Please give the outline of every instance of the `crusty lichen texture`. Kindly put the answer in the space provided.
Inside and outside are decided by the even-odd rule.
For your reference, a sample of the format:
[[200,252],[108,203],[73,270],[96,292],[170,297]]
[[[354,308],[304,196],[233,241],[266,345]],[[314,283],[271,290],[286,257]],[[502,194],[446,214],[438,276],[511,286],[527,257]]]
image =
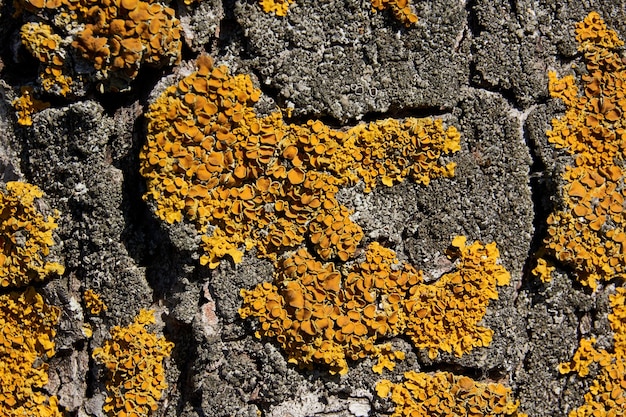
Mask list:
[[626,290],[623,286],[626,278],[626,218],[624,214],[624,198],[626,194],[623,166],[626,138],[626,64],[619,51],[623,44],[615,31],[609,29],[597,13],[592,12],[576,26],[576,38],[588,72],[582,76],[583,89],[579,90],[572,75],[559,79],[551,72],[549,88],[552,96],[561,99],[567,107],[565,115],[552,121],[552,130],[547,132],[549,141],[571,154],[574,160],[573,166],[567,166],[564,174],[563,207],[548,218],[549,230],[545,243],[547,248],[557,259],[571,268],[580,282],[594,290],[606,285],[617,285],[615,293],[609,296],[611,311],[608,317],[613,334],[613,347],[608,350],[595,348],[595,338],[581,339],[579,347],[570,362],[563,363],[558,367],[561,373],[577,372],[580,377],[588,375],[592,365],[599,370],[584,398],[585,404],[570,412],[569,417],[622,416],[626,415]]
[[518,412],[519,402],[512,399],[511,389],[495,382],[487,383],[477,382],[466,376],[457,376],[447,372],[437,372],[433,374],[410,371],[404,374],[404,382],[395,384],[388,380],[381,380],[376,387],[378,395],[384,398],[390,396],[396,406],[392,417],[436,416],[447,417],[467,416],[520,417],[528,417],[524,413]]
[[459,150],[460,135],[454,127],[444,128],[441,120],[411,118],[404,121],[389,119],[360,125],[345,131],[332,129],[320,121],[313,119],[302,125],[288,124],[279,110],[265,117],[258,116],[253,107],[261,95],[247,75],[230,75],[226,66],[214,66],[210,57],[204,56],[197,60],[198,70],[164,91],[147,111],[147,142],[141,152],[141,173],[147,180],[148,190],[144,198],[155,202],[157,215],[169,223],[180,222],[184,217],[192,222],[203,236],[201,263],[215,269],[226,255],[239,262],[244,250],[256,247],[259,256],[275,260],[281,251],[296,248],[308,240],[321,260],[347,260],[353,257],[363,237],[362,229],[350,219],[351,210],[336,201],[338,187],[363,181],[367,192],[381,182],[389,187],[409,178],[425,185],[433,178],[453,176],[455,163],[443,161],[447,155]]
[[[181,49],[180,24],[173,9],[157,1],[125,0],[108,1],[102,0],[15,0],[16,8],[39,16],[43,14],[50,16],[55,27],[41,22],[29,22],[24,24],[20,33],[22,41],[29,51],[41,62],[42,68],[40,79],[44,90],[65,96],[71,91],[73,81],[68,72],[82,72],[67,68],[65,61],[72,48],[93,65],[95,75],[92,80],[98,80],[102,91],[117,91],[126,89],[136,77],[142,64],[158,67],[179,62]],[[71,33],[63,39],[58,33]]]
[[566,113],[552,121],[552,129],[547,132],[548,140],[573,155],[573,165],[567,166],[563,177],[566,183],[562,191],[563,202],[560,210],[550,215],[548,219],[548,236],[545,241],[546,248],[556,259],[572,268],[581,283],[595,289],[599,282],[626,277],[626,218],[624,211],[624,198],[626,194],[623,167],[626,132],[626,66],[617,48],[624,45],[615,32],[608,29],[598,14],[593,12],[576,26],[576,37],[586,65],[587,73],[582,76],[582,89],[578,88],[572,74],[559,79],[553,71],[549,75],[549,88],[552,96],[563,101],[567,108]]
[[435,358],[440,351],[451,352],[459,357],[477,347],[487,346],[491,342],[492,331],[478,324],[484,317],[489,300],[498,298],[496,287],[508,284],[511,275],[498,262],[499,253],[494,243],[486,245],[476,242],[467,246],[465,237],[459,236],[453,240],[448,256],[457,263],[456,269],[430,284],[424,282],[423,274],[407,264],[398,261],[394,252],[374,242],[367,249],[362,262],[353,264],[350,270],[344,273],[332,263],[321,263],[303,248],[277,264],[274,283],[263,283],[251,290],[242,290],[243,305],[239,312],[242,318],[255,317],[260,321],[256,336],[275,338],[287,354],[289,362],[305,366],[315,363],[326,363],[331,373],[345,374],[348,370],[348,361],[371,357],[377,360],[372,369],[380,373],[384,368],[393,369],[395,359],[404,359],[404,353],[393,351],[389,343],[379,343],[379,340],[399,335],[406,335],[417,348],[427,348],[430,357]]
[[[371,0],[372,8],[372,12],[381,11],[387,9],[391,11],[396,19],[397,19],[407,27],[416,23],[418,18],[411,9],[409,0]],[[265,13],[273,13],[278,16],[286,16],[288,11],[289,7],[296,0],[258,0]]]
[[148,331],[148,326],[155,323],[154,311],[141,310],[139,314],[129,326],[125,327],[115,326],[110,331],[112,339],[105,342],[103,347],[94,349],[93,358],[105,366],[107,373],[106,388],[108,393],[103,410],[111,417],[127,416],[140,417],[150,416],[158,407],[158,402],[167,386],[163,364],[164,360],[169,357],[174,345],[166,339]]
[[18,287],[41,281],[54,274],[63,274],[64,268],[59,263],[46,261],[46,259],[54,242],[53,233],[57,226],[55,216],[42,214],[35,201],[43,196],[42,191],[36,186],[22,182],[8,182],[0,192],[0,243],[2,250],[0,254],[0,287]]
[[30,286],[23,292],[11,292],[0,296],[0,385],[2,389],[0,393],[0,415],[8,417],[21,417],[25,416],[42,417],[61,417],[62,414],[58,407],[58,399],[54,396],[49,397],[41,390],[48,382],[48,365],[44,361],[54,355],[54,343],[55,329],[60,313],[58,308],[46,304],[41,296]]

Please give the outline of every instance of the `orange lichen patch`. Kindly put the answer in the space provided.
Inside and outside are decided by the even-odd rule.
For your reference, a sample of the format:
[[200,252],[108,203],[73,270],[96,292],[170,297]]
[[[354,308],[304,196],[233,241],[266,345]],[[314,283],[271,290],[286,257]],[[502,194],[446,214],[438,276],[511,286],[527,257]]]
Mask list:
[[99,294],[94,291],[90,289],[86,289],[83,294],[83,299],[85,306],[89,312],[93,315],[98,315],[109,308],[107,306],[101,298]]
[[212,269],[217,267],[222,259],[227,255],[231,257],[235,263],[241,262],[244,253],[238,249],[237,246],[230,242],[229,241],[221,230],[218,228],[212,236],[202,236],[202,247],[206,253],[200,258],[200,265],[208,265]]
[[572,75],[559,79],[551,71],[549,87],[552,96],[561,99],[567,107],[565,115],[552,121],[552,130],[547,132],[548,140],[574,156],[574,164],[565,168],[564,178],[567,183],[562,189],[563,207],[548,217],[548,236],[545,241],[548,252],[558,260],[572,267],[581,282],[595,290],[598,283],[618,277],[626,279],[626,217],[624,213],[624,199],[626,195],[623,173],[624,146],[626,135],[626,98],[626,65],[616,48],[623,45],[616,33],[608,28],[597,13],[591,12],[576,28],[576,38],[585,61],[587,72],[582,78],[582,88],[578,88]]
[[24,86],[25,87],[21,87],[21,96],[14,100],[12,104],[16,111],[19,124],[25,126],[32,126],[32,114],[47,108],[51,105],[33,97],[33,88]]
[[350,211],[345,206],[336,206],[324,212],[321,213],[309,223],[309,238],[315,250],[319,257],[325,260],[331,259],[337,257],[342,261],[346,261],[353,256],[359,243],[363,237],[362,229],[349,218]]
[[[94,14],[93,5],[85,15],[86,24],[84,30],[80,32],[72,45],[80,51],[83,57],[94,63],[94,68],[108,78],[111,72],[121,79],[132,80],[137,76],[140,66],[144,64],[155,66],[170,65],[179,62],[181,45],[179,21],[175,16],[174,10],[157,2],[147,2],[136,0],[125,0],[116,6],[108,2],[101,4],[101,10]],[[77,13],[82,8],[76,8]]]
[[56,333],[55,329],[60,313],[57,307],[47,305],[41,296],[30,286],[23,292],[16,292],[0,295],[0,385],[3,389],[0,393],[0,415],[10,417],[32,416],[37,417],[62,417],[57,398],[53,396],[49,397],[42,392],[42,388],[48,383],[48,365],[44,361],[53,356],[55,345],[53,340]]
[[[572,267],[581,282],[595,290],[599,283],[617,278],[623,283],[626,278],[626,218],[624,214],[624,198],[626,194],[623,165],[626,134],[626,98],[626,64],[617,49],[623,45],[616,32],[609,29],[597,13],[591,12],[576,28],[576,38],[585,61],[587,72],[582,78],[582,90],[576,87],[573,75],[560,80],[550,73],[550,90],[553,96],[562,99],[567,107],[565,115],[552,121],[553,129],[547,133],[549,141],[573,155],[575,164],[567,167],[563,177],[567,183],[563,190],[564,208],[548,217],[549,235],[545,242],[557,259]],[[626,288],[620,287],[609,298],[612,310],[608,317],[614,336],[614,344],[611,351],[595,349],[595,338],[582,340],[571,361],[559,365],[559,372],[564,373],[576,372],[581,377],[588,375],[592,364],[600,366],[598,373],[585,397],[585,404],[569,413],[569,417],[598,416],[624,416],[626,408]]]
[[21,40],[32,55],[40,61],[43,67],[40,77],[44,90],[65,96],[69,93],[72,80],[68,75],[64,74],[64,60],[60,52],[63,42],[62,38],[53,32],[53,28],[47,24],[31,22],[28,22],[21,27],[20,34]]
[[543,258],[538,258],[535,268],[530,272],[535,276],[539,278],[542,282],[546,283],[550,281],[552,277],[551,275],[555,268],[552,263],[547,260]]
[[155,323],[154,311],[141,310],[139,314],[129,326],[125,327],[116,326],[110,330],[112,339],[105,342],[103,347],[94,349],[93,358],[105,365],[107,372],[106,386],[108,393],[103,409],[110,416],[149,416],[156,410],[163,391],[167,388],[163,362],[170,355],[174,345],[163,338],[151,333],[146,329],[149,325]]
[[421,184],[428,185],[433,178],[450,178],[454,175],[455,163],[451,162],[445,165],[439,165],[440,156],[460,151],[460,133],[452,126],[445,130],[441,120],[408,118],[403,122],[396,119],[388,119],[372,123],[359,125],[351,130],[343,145],[345,152],[335,152],[330,163],[339,169],[340,175],[352,181],[362,179],[366,185],[366,192],[375,187],[378,177],[385,186],[393,186],[408,177]]
[[256,248],[259,256],[275,260],[279,252],[300,246],[307,238],[323,260],[338,258],[344,262],[352,257],[363,236],[361,228],[350,220],[350,211],[335,200],[338,186],[364,181],[367,191],[381,182],[391,186],[408,176],[426,185],[431,178],[452,176],[454,164],[441,165],[442,157],[458,150],[460,137],[455,128],[444,129],[441,121],[408,119],[404,122],[385,120],[367,125],[360,125],[346,131],[332,129],[320,121],[313,119],[302,125],[287,124],[279,110],[265,117],[257,116],[253,106],[261,96],[247,75],[230,76],[225,66],[214,66],[211,58],[204,56],[197,59],[198,70],[165,90],[148,111],[148,139],[141,153],[141,172],[148,182],[146,198],[155,201],[157,216],[170,223],[181,221],[184,217],[193,222],[202,235],[205,254],[200,260],[214,269],[226,255],[239,262],[244,249]]
[[457,376],[447,372],[439,372],[432,374],[410,371],[404,374],[405,380],[401,383],[395,384],[388,380],[382,380],[377,384],[376,389],[379,396],[385,398],[391,396],[391,400],[397,405],[391,417],[436,416],[448,417],[461,416],[527,417],[524,413],[518,412],[519,401],[513,400],[510,389],[501,384],[492,382],[486,383],[475,381],[465,376]]
[[576,31],[576,39],[579,44],[579,49],[582,50],[589,48],[605,48],[609,49],[622,46],[624,41],[620,40],[615,31],[608,29],[605,23],[597,12],[591,12],[583,21],[577,24]]
[[[97,73],[97,78],[104,81],[102,86],[111,91],[124,90],[137,75],[142,64],[159,67],[176,63],[180,60],[181,45],[179,20],[175,16],[173,9],[155,1],[126,0],[115,2],[100,0],[47,0],[17,0],[19,6],[35,13],[45,8],[55,15],[59,22],[74,20],[81,25],[81,30],[67,43],[78,50],[83,57],[92,63]],[[27,23],[22,30],[23,41],[30,51],[46,65],[42,78],[43,87],[59,86],[62,81],[70,83],[70,79],[62,75],[63,61],[61,52],[49,53],[62,45],[61,38],[55,34],[50,26],[36,23]],[[61,90],[64,96],[69,89],[69,85]]]
[[278,16],[286,16],[289,6],[296,0],[258,0],[264,12],[269,13],[273,13]]
[[616,293],[609,297],[612,311],[608,316],[611,327],[614,333],[613,340],[613,348],[609,351],[603,349],[598,351],[594,346],[596,339],[581,339],[580,345],[571,361],[559,364],[559,371],[564,374],[572,372],[576,372],[580,377],[588,376],[590,367],[593,363],[599,365],[599,371],[588,392],[584,395],[585,402],[582,406],[570,412],[568,417],[590,417],[599,415],[608,416],[626,416],[626,288],[616,288]]
[[239,312],[242,318],[257,317],[260,326],[255,336],[275,338],[287,354],[289,362],[306,366],[315,363],[323,363],[329,366],[331,373],[345,373],[348,369],[347,361],[371,357],[378,360],[373,369],[380,373],[384,368],[393,369],[395,360],[404,358],[404,353],[392,351],[390,344],[377,344],[378,339],[404,334],[410,337],[416,347],[429,349],[430,357],[436,357],[439,350],[453,352],[459,356],[479,346],[490,344],[492,332],[478,325],[485,313],[488,300],[497,298],[496,286],[508,283],[509,275],[504,268],[496,263],[498,254],[494,244],[484,246],[477,242],[467,247],[462,236],[453,241],[453,248],[449,254],[452,259],[458,259],[458,269],[432,284],[424,284],[422,272],[398,261],[394,252],[374,242],[366,249],[364,261],[354,265],[346,273],[336,269],[333,263],[323,264],[302,248],[290,257],[277,263],[274,283],[262,283],[252,290],[242,290],[243,306]]
[[410,26],[416,23],[418,19],[417,15],[414,14],[411,9],[409,0],[371,0],[373,12],[385,10],[386,9],[390,9],[396,18],[406,26]]
[[64,270],[63,266],[54,262],[49,262],[45,260],[54,241],[52,232],[57,226],[54,216],[44,216],[37,207],[35,200],[43,196],[42,191],[36,186],[20,182],[7,182],[4,191],[0,191],[0,287],[17,286],[24,286],[34,282],[41,281],[53,274],[63,274]]
[[492,339],[493,331],[478,324],[486,313],[489,300],[498,299],[497,286],[507,285],[510,281],[510,275],[503,266],[498,263],[499,253],[494,242],[484,245],[477,241],[467,246],[464,236],[459,236],[453,240],[448,256],[459,263],[456,270],[444,275],[435,284],[416,286],[409,291],[409,298],[403,305],[409,318],[404,333],[410,337],[416,347],[428,349],[430,358],[435,358],[439,351],[452,352],[459,356],[478,347],[488,346]]
[[[257,317],[261,326],[256,337],[274,337],[287,353],[289,362],[307,366],[313,363],[324,363],[329,366],[330,372],[345,374],[348,370],[347,359],[356,360],[369,356],[379,359],[378,370],[382,373],[382,367],[393,369],[393,359],[397,357],[389,344],[376,344],[377,338],[400,332],[399,316],[401,312],[399,293],[421,281],[422,277],[408,265],[400,266],[392,251],[373,243],[366,252],[366,261],[355,267],[347,276],[336,270],[333,263],[322,264],[303,248],[278,264],[274,283],[262,283],[252,290],[242,290],[243,306],[239,312],[242,318]],[[404,287],[398,288],[397,281],[401,281]],[[381,279],[384,274],[390,275],[387,280]],[[398,266],[396,270],[391,270],[391,265]],[[377,300],[381,301],[381,306],[377,305]],[[383,271],[376,274],[378,268]]]

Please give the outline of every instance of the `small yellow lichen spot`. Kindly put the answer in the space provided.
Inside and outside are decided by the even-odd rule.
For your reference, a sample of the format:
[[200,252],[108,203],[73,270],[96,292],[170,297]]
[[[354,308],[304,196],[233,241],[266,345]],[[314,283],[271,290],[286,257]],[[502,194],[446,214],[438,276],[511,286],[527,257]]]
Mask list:
[[512,399],[511,390],[500,384],[477,382],[465,376],[457,376],[447,372],[439,372],[432,374],[410,371],[404,374],[405,382],[395,384],[387,380],[380,381],[376,386],[377,394],[383,398],[391,397],[396,406],[392,417],[433,416],[466,416],[527,417],[524,413],[518,412],[519,402]]
[[390,382],[392,381],[386,380],[381,380],[381,381],[377,383],[375,388],[379,397],[384,398],[388,397],[389,394],[394,384]]
[[12,104],[16,111],[18,118],[18,123],[23,126],[31,126],[33,121],[31,116],[35,113],[47,108],[51,106],[49,103],[38,100],[33,97],[33,89],[29,87],[21,87],[21,96],[14,100]]
[[296,0],[259,0],[260,4],[264,12],[269,13],[273,13],[279,16],[286,16],[289,6]]
[[93,335],[93,330],[92,326],[88,323],[84,323],[82,326],[82,331],[84,336],[88,338],[91,338]]
[[552,275],[551,275],[555,268],[550,262],[543,258],[538,258],[535,268],[530,272],[535,276],[539,278],[542,282],[546,283],[551,281]]
[[112,339],[105,342],[101,348],[94,349],[93,358],[104,365],[107,371],[107,377],[106,386],[108,394],[103,409],[111,417],[125,415],[130,408],[136,416],[150,416],[157,408],[163,392],[167,387],[163,362],[170,355],[174,345],[163,338],[147,331],[147,326],[155,323],[154,311],[142,310],[132,323],[126,327],[115,326],[111,331]]
[[467,239],[466,236],[461,235],[457,235],[459,236],[454,237],[451,243],[451,246],[460,249],[458,250],[462,250],[466,247],[466,243]]
[[409,0],[371,0],[373,12],[380,11],[386,9],[390,9],[393,13],[396,19],[403,23],[407,27],[412,25],[417,22],[418,18],[411,9]]
[[0,241],[2,248],[0,255],[0,287],[17,286],[24,286],[34,282],[42,281],[49,276],[55,274],[63,275],[64,267],[58,263],[46,261],[50,248],[54,244],[53,231],[57,226],[54,216],[43,216],[38,207],[35,200],[43,197],[43,192],[36,186],[20,182],[8,182],[4,190],[0,190]]
[[101,298],[100,295],[95,292],[91,289],[86,289],[83,294],[83,300],[87,309],[93,315],[98,315],[102,312],[107,310],[108,308],[107,306]]
[[43,388],[48,383],[47,364],[42,362],[54,355],[55,344],[53,340],[56,334],[55,328],[61,311],[56,307],[47,305],[41,296],[30,286],[23,292],[13,292],[0,295],[0,341],[0,362],[2,393],[0,397],[0,415],[8,417],[21,417],[25,416],[42,417],[61,417],[62,414],[58,407],[57,397],[45,395]]

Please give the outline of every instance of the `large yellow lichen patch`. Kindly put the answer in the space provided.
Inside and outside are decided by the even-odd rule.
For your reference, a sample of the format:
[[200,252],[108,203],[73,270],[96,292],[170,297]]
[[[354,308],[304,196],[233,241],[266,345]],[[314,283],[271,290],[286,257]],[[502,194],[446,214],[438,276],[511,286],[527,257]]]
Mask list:
[[146,417],[152,414],[158,407],[158,402],[167,386],[163,364],[164,359],[170,356],[174,344],[148,331],[147,327],[155,322],[154,311],[142,310],[132,323],[126,327],[115,326],[110,331],[112,339],[105,342],[104,346],[93,350],[93,358],[105,365],[107,372],[106,386],[108,393],[103,410],[110,416],[129,416]]
[[[58,308],[46,304],[41,296],[31,286],[22,292],[11,292],[0,295],[0,400],[0,415],[11,417],[33,416],[38,417],[61,417],[57,397],[47,397],[42,390],[48,381],[46,360],[54,355],[54,343],[55,329],[60,313]],[[46,218],[37,207],[36,200],[44,195],[36,186],[20,182],[8,182],[0,193],[0,281],[2,287],[18,287],[42,281],[53,273],[63,274],[63,267],[59,264],[45,261],[53,242],[52,232],[56,227],[55,219],[50,216]]]
[[274,337],[286,352],[290,362],[305,365],[320,363],[328,365],[332,373],[344,373],[348,371],[347,361],[370,357],[377,359],[374,370],[381,373],[384,367],[393,369],[393,361],[404,357],[403,352],[394,352],[388,343],[378,343],[380,339],[398,335],[407,335],[416,347],[428,349],[430,358],[436,357],[439,351],[450,352],[460,356],[476,347],[487,346],[491,341],[492,331],[479,325],[485,313],[489,300],[498,298],[496,287],[509,283],[509,274],[497,261],[499,254],[494,244],[483,245],[478,242],[466,246],[465,237],[456,237],[449,253],[450,258],[458,262],[457,269],[431,284],[424,283],[422,272],[398,261],[394,252],[374,242],[366,249],[364,261],[354,265],[346,272],[336,269],[334,264],[319,262],[303,248],[278,264],[274,282],[260,284],[254,290],[241,290],[244,301],[239,313],[243,318],[256,317],[259,321],[258,337]]
[[497,383],[485,383],[477,382],[466,376],[457,376],[447,372],[439,372],[432,374],[410,371],[404,374],[405,381],[395,384],[388,380],[384,380],[378,383],[376,388],[379,396],[384,397],[390,396],[396,407],[391,417],[437,416],[446,417],[466,416],[521,417],[527,417],[524,413],[518,412],[519,402],[512,399],[511,389]]
[[37,207],[36,200],[43,196],[42,191],[36,186],[20,182],[7,182],[4,191],[0,191],[0,244],[1,248],[0,257],[0,283],[1,287],[14,286],[23,286],[36,282],[41,281],[52,274],[63,274],[64,270],[63,266],[57,263],[46,261],[50,248],[54,244],[53,231],[57,226],[54,216],[44,216]]
[[559,148],[563,148],[574,157],[573,165],[567,166],[564,175],[566,183],[562,190],[563,208],[548,217],[548,236],[545,241],[546,247],[557,259],[573,268],[579,280],[592,288],[596,288],[598,282],[626,277],[626,218],[624,211],[624,199],[626,195],[623,172],[624,147],[626,136],[626,66],[616,48],[623,44],[614,31],[608,29],[597,13],[592,13],[576,27],[576,38],[585,61],[587,73],[582,76],[583,85],[581,90],[576,85],[572,74],[560,79],[551,71],[549,88],[553,97],[561,99],[567,107],[565,115],[552,121],[552,130],[547,132],[548,140]]
[[[549,141],[573,155],[575,163],[564,172],[563,209],[549,216],[549,236],[545,239],[546,248],[560,261],[571,267],[580,281],[595,290],[601,284],[616,280],[622,286],[626,276],[626,218],[624,214],[624,199],[626,192],[623,167],[626,132],[626,64],[618,50],[623,44],[614,31],[609,29],[597,13],[592,12],[576,26],[576,37],[586,65],[587,73],[582,76],[583,87],[579,90],[571,74],[559,80],[554,73],[550,73],[550,91],[553,96],[562,100],[567,107],[565,115],[552,121],[552,130],[547,132]],[[569,413],[569,417],[620,416],[626,415],[626,289],[621,286],[609,298],[612,311],[608,316],[614,335],[614,344],[611,350],[599,350],[594,347],[595,339],[583,339],[572,360],[559,366],[560,373],[576,372],[582,377],[589,374],[591,365],[599,367],[598,373],[585,397],[585,404]]]
[[53,339],[56,333],[55,329],[60,313],[58,308],[45,304],[44,299],[31,286],[25,291],[0,295],[0,387],[0,415],[10,417],[32,416],[37,417],[61,417],[57,397],[48,397],[41,390],[48,382],[47,365],[44,361],[53,356],[55,346]]
[[353,184],[362,179],[368,191],[380,182],[390,186],[408,177],[426,185],[432,178],[453,176],[454,163],[441,164],[443,156],[459,150],[460,135],[454,127],[444,129],[441,121],[429,119],[383,120],[343,131],[332,129],[320,121],[312,120],[303,125],[287,124],[279,111],[263,117],[257,115],[253,106],[261,96],[247,75],[231,76],[225,66],[214,66],[211,59],[205,56],[198,59],[198,70],[164,91],[147,112],[148,128],[147,142],[141,152],[141,172],[149,184],[146,198],[156,202],[156,214],[170,224],[188,218],[204,236],[202,246],[205,252],[200,261],[214,269],[226,255],[238,262],[244,250],[256,247],[260,256],[276,259],[278,252],[299,246],[307,239],[321,259],[346,261],[353,256],[363,236],[362,229],[351,221],[349,209],[338,203],[335,196],[340,186]]
[[70,91],[72,80],[66,73],[65,56],[70,53],[69,47],[73,47],[87,60],[91,62],[104,89],[115,91],[123,89],[136,77],[141,65],[160,66],[173,64],[179,61],[181,46],[179,21],[175,16],[174,10],[156,1],[126,0],[119,1],[61,0],[16,0],[17,7],[38,14],[45,12],[52,15],[59,33],[66,31],[66,26],[74,26],[78,28],[68,38],[61,38],[49,24],[27,22],[20,32],[22,41],[33,55],[40,60],[43,70],[40,76],[43,88],[54,93],[65,95]]

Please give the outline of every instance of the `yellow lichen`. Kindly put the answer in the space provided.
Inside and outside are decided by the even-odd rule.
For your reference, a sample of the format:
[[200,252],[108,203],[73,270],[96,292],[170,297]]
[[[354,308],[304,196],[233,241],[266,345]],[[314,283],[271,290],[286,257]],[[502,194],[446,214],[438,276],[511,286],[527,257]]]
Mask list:
[[572,372],[576,372],[581,378],[588,375],[592,364],[600,365],[598,373],[584,397],[585,401],[583,405],[569,413],[569,417],[594,417],[599,415],[619,417],[626,415],[626,288],[621,287],[616,289],[616,293],[609,297],[612,311],[608,316],[613,335],[613,346],[611,350],[599,350],[594,347],[595,338],[581,340],[580,344],[571,361],[559,364],[559,371],[564,374]]
[[[616,49],[623,45],[616,32],[609,29],[597,13],[592,12],[576,26],[576,37],[586,65],[587,73],[582,76],[583,88],[580,92],[572,75],[559,79],[551,72],[549,88],[552,96],[562,100],[567,108],[565,115],[552,121],[552,130],[547,132],[549,141],[574,156],[574,165],[566,167],[564,175],[566,184],[563,188],[563,208],[548,218],[549,229],[545,244],[558,260],[572,267],[580,282],[595,290],[599,283],[616,280],[623,285],[626,275],[626,217],[624,213],[624,198],[626,194],[623,172],[623,163],[626,140],[626,64]],[[614,345],[610,350],[596,350],[594,338],[582,339],[571,361],[560,364],[559,371],[564,374],[574,372],[583,377],[589,374],[591,365],[598,365],[599,369],[582,406],[570,412],[569,417],[624,416],[626,411],[626,289],[622,285],[609,298],[612,311],[607,315],[613,332]]]
[[181,44],[180,33],[180,22],[175,16],[174,10],[156,1],[125,0],[114,2],[99,0],[16,0],[18,9],[25,9],[37,14],[44,10],[54,15],[52,21],[59,22],[60,30],[65,31],[65,25],[76,23],[80,29],[65,42],[50,25],[38,23],[25,23],[21,32],[23,42],[32,54],[44,64],[44,71],[41,76],[42,85],[47,90],[58,89],[60,94],[65,95],[70,91],[71,79],[63,74],[64,62],[63,55],[68,52],[60,46],[71,45],[87,60],[92,63],[97,73],[96,78],[102,81],[102,87],[110,91],[117,91],[127,88],[129,83],[136,77],[140,68],[144,64],[157,67],[177,63],[180,59]]
[[555,268],[552,263],[547,260],[543,258],[538,258],[536,262],[537,262],[535,268],[531,272],[534,276],[538,277],[541,281],[545,283],[550,282],[552,277],[551,275]]
[[416,347],[428,349],[430,358],[437,357],[438,351],[451,352],[459,356],[477,347],[489,346],[494,331],[479,325],[486,312],[489,301],[498,298],[497,286],[507,285],[510,281],[510,273],[498,263],[499,255],[495,242],[485,245],[477,241],[467,246],[464,236],[459,236],[453,240],[451,249],[448,254],[451,259],[458,260],[457,269],[443,276],[433,284],[417,286],[409,290],[409,298],[403,303],[408,317],[407,328],[404,333],[410,337]]
[[167,387],[163,363],[164,359],[170,356],[173,344],[147,330],[148,325],[155,323],[154,311],[141,310],[139,314],[129,326],[125,327],[116,326],[110,330],[112,339],[105,342],[103,347],[94,349],[93,358],[104,365],[107,371],[107,377],[106,386],[108,394],[103,409],[110,417],[125,416],[147,417],[152,414],[157,408],[163,392]]
[[296,0],[258,0],[265,13],[273,13],[279,16],[286,16],[289,6]]
[[551,71],[549,87],[552,96],[561,99],[567,108],[565,115],[552,121],[552,130],[547,132],[548,140],[559,148],[563,148],[574,157],[574,165],[566,167],[564,178],[567,183],[562,189],[563,207],[548,217],[548,236],[544,242],[549,253],[573,268],[580,281],[594,290],[599,282],[613,279],[617,277],[626,278],[626,217],[624,213],[624,198],[626,194],[623,173],[624,145],[626,136],[625,116],[626,106],[626,65],[616,49],[623,44],[614,31],[608,29],[598,14],[592,11],[576,28],[576,38],[585,61],[587,73],[582,76],[583,86],[580,90],[576,85],[572,74],[560,79]]
[[47,24],[31,22],[28,22],[21,27],[20,34],[22,42],[33,56],[39,60],[43,66],[43,71],[39,74],[44,90],[54,92],[65,97],[70,91],[72,81],[71,77],[64,74],[64,60],[61,52],[62,38],[53,32],[53,28]]
[[411,9],[409,0],[371,0],[372,6],[372,12],[381,11],[387,9],[391,10],[395,17],[407,27],[417,22],[418,18],[412,11]]
[[38,100],[33,97],[33,89],[30,87],[21,87],[21,96],[14,100],[12,104],[17,113],[19,124],[25,126],[32,126],[32,114],[47,108],[50,106],[49,103]]
[[384,368],[393,369],[395,360],[404,358],[403,352],[394,352],[388,343],[376,344],[380,339],[403,334],[408,336],[416,347],[428,349],[431,358],[437,357],[439,351],[452,352],[459,357],[477,347],[486,346],[491,342],[492,331],[478,325],[485,314],[488,301],[497,298],[496,287],[509,283],[509,274],[497,261],[499,254],[494,244],[483,245],[478,242],[466,246],[464,237],[456,237],[449,253],[450,258],[458,261],[456,270],[445,275],[432,284],[425,283],[421,272],[397,260],[394,252],[374,242],[366,249],[364,262],[354,265],[345,273],[336,269],[333,263],[321,264],[305,249],[300,249],[290,257],[277,264],[274,282],[260,284],[252,290],[242,290],[243,306],[239,312],[242,318],[257,317],[260,327],[255,336],[275,338],[286,352],[290,362],[305,365],[320,363],[328,365],[331,373],[345,373],[348,369],[347,361],[370,357],[378,360],[373,369],[380,373]]
[[[411,9],[409,0],[371,0],[372,8],[372,12],[381,11],[387,9],[391,10],[395,18],[408,27],[417,22],[418,18],[412,11]],[[258,0],[265,13],[273,13],[278,16],[286,16],[289,6],[296,0]]]
[[23,292],[16,292],[0,295],[0,385],[2,389],[0,393],[0,415],[8,417],[61,417],[57,398],[53,396],[49,397],[42,392],[42,388],[48,383],[47,365],[45,361],[54,355],[55,344],[53,340],[56,333],[55,329],[60,313],[58,308],[46,304],[41,296],[31,286]]
[[439,372],[432,374],[410,371],[404,374],[405,380],[401,383],[395,384],[388,380],[382,380],[377,384],[376,389],[379,396],[385,398],[390,396],[396,407],[391,417],[434,416],[449,417],[464,416],[527,417],[524,413],[518,412],[519,402],[512,399],[511,389],[501,384],[492,382],[487,383],[477,382],[466,376],[457,376],[447,372]]
[[332,129],[317,119],[301,125],[287,124],[279,110],[265,117],[258,116],[253,107],[261,95],[247,75],[231,76],[225,66],[215,66],[208,56],[198,58],[198,70],[164,91],[151,106],[146,116],[148,123],[147,142],[140,154],[142,175],[147,179],[148,191],[145,198],[155,201],[157,216],[170,223],[181,221],[184,217],[195,224],[200,233],[204,234],[202,263],[214,268],[225,255],[238,262],[244,250],[256,247],[258,255],[274,260],[280,251],[297,247],[308,239],[319,258],[347,260],[353,256],[363,236],[362,229],[350,219],[351,210],[336,201],[337,187],[363,181],[367,192],[380,183],[393,185],[408,177],[426,185],[432,178],[453,176],[454,163],[441,164],[442,157],[459,150],[460,135],[454,127],[445,129],[440,120],[410,118],[402,122],[391,119],[356,126],[346,131]]
[[86,289],[83,294],[83,299],[85,306],[89,312],[93,315],[98,315],[104,311],[106,311],[108,308],[104,302],[101,298],[99,294],[90,289]]
[[0,287],[17,286],[23,286],[40,281],[53,274],[63,274],[64,270],[63,266],[57,263],[46,261],[50,248],[54,244],[53,231],[57,226],[54,216],[44,216],[37,207],[35,200],[43,196],[42,191],[36,186],[20,182],[7,182],[4,191],[0,191],[0,246],[2,250],[0,254]]

